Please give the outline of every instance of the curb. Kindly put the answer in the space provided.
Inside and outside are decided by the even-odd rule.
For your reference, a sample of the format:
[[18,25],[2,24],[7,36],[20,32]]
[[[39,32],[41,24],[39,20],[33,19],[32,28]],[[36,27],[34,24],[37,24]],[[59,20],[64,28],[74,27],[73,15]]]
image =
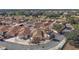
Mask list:
[[48,50],[59,50],[63,47],[66,42],[66,38],[64,38],[58,45]]

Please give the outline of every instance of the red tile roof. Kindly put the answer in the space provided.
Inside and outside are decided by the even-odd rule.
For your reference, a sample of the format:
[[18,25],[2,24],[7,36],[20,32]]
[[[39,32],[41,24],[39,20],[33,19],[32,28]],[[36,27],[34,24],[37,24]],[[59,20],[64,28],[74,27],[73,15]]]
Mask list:
[[21,35],[30,34],[30,29],[29,28],[24,26],[24,25],[21,24],[19,25],[14,26],[9,29],[8,33],[14,36],[17,35]]
[[0,32],[7,32],[9,30],[10,26],[0,26]]

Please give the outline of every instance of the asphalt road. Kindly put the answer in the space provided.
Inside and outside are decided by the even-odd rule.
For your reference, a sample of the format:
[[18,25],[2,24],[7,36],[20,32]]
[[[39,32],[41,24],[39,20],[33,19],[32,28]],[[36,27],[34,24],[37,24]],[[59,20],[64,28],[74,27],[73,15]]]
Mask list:
[[56,34],[56,39],[60,40],[59,41],[59,42],[51,40],[53,41],[50,42],[45,44],[37,45],[23,45],[14,43],[8,42],[1,42],[0,40],[0,46],[4,46],[7,47],[8,50],[47,50],[52,48],[56,46],[63,40],[64,36],[62,35]]

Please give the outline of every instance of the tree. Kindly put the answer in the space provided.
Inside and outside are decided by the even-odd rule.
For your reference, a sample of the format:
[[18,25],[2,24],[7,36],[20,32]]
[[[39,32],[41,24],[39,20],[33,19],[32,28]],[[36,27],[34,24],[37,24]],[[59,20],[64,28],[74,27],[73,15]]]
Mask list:
[[72,24],[76,24],[75,19],[75,17],[69,17],[68,16],[67,21]]
[[63,25],[59,24],[54,24],[53,27],[53,29],[57,30],[58,32],[62,29]]

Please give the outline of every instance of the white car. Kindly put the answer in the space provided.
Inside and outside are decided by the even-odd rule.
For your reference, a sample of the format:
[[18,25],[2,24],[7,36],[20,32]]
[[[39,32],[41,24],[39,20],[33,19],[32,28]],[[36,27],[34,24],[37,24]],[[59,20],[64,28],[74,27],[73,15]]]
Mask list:
[[3,46],[0,46],[0,50],[7,50],[7,48]]

